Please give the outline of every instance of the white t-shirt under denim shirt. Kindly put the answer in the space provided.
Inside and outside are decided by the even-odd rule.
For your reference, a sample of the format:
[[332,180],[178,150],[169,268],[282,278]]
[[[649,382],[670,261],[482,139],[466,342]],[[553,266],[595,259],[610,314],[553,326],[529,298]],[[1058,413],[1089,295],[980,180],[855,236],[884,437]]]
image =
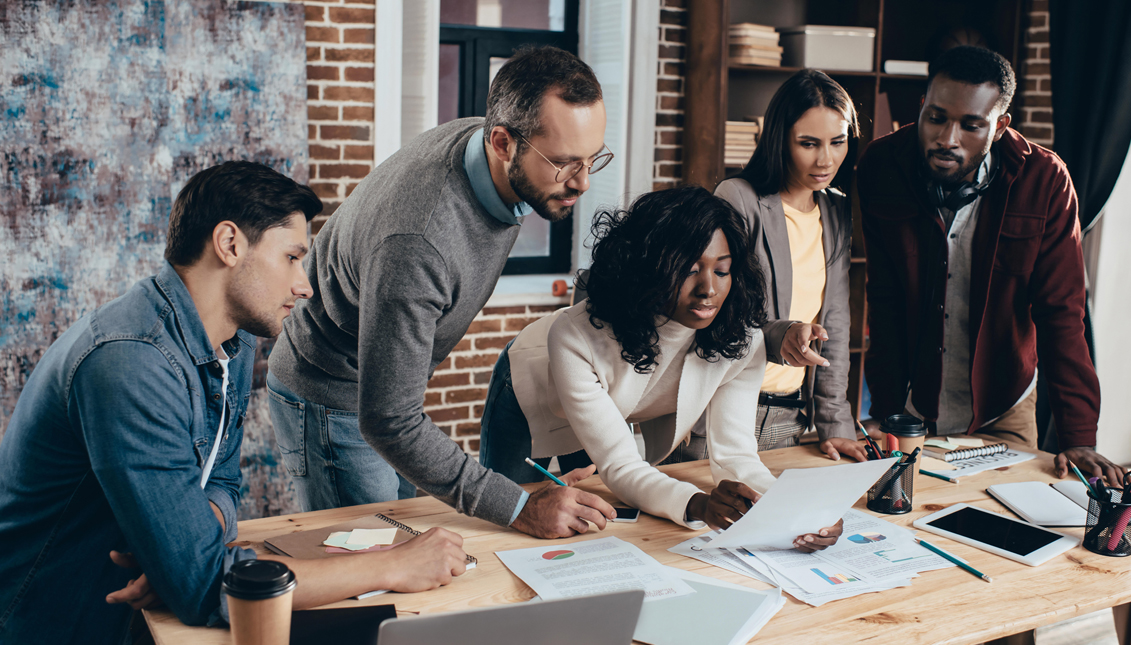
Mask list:
[[228,416],[227,391],[229,380],[228,364],[230,360],[221,349],[218,351],[219,355],[225,357],[217,359],[222,368],[222,391],[223,395],[222,410],[218,430],[208,459],[204,466],[200,483],[201,488],[204,489],[214,465],[222,439]]

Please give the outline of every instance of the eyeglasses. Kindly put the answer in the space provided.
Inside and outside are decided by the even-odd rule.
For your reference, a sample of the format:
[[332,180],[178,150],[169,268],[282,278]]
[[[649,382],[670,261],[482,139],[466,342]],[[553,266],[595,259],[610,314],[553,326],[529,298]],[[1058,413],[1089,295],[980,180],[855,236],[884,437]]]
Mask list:
[[[577,175],[583,168],[587,168],[590,175],[597,173],[609,164],[614,157],[613,152],[597,153],[592,162],[587,164],[582,161],[575,161],[560,167],[548,158],[544,154],[531,144],[527,138],[518,132],[514,133],[524,141],[550,164],[556,169],[555,183],[563,183],[567,182]],[[607,146],[603,146],[602,150],[608,150]]]

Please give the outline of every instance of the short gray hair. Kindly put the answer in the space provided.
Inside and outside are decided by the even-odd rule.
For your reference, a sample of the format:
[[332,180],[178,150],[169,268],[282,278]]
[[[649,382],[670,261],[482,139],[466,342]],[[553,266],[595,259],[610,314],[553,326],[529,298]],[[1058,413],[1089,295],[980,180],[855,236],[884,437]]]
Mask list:
[[[485,139],[496,126],[502,126],[525,137],[535,137],[543,132],[540,114],[543,97],[550,91],[555,91],[562,100],[573,105],[588,106],[602,100],[601,87],[591,67],[571,53],[552,46],[522,47],[499,70],[489,90],[484,131]],[[519,139],[519,150],[523,147]]]

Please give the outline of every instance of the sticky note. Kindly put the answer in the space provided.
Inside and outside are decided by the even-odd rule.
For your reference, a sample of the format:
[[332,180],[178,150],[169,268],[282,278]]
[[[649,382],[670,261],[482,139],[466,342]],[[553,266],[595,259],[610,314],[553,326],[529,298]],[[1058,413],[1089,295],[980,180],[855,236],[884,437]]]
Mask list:
[[954,464],[930,457],[922,456],[921,459],[920,469],[937,472],[938,471],[954,470],[957,468]]
[[948,437],[948,441],[962,447],[982,447],[985,443],[982,439],[970,437]]
[[375,545],[387,545],[392,543],[395,538],[397,532],[397,528],[384,528],[382,529],[354,529],[349,536],[345,543],[347,545],[363,545],[367,547]]
[[946,439],[929,439],[924,442],[924,446],[933,447],[937,447],[946,450],[954,450],[959,448],[959,444],[952,443]]

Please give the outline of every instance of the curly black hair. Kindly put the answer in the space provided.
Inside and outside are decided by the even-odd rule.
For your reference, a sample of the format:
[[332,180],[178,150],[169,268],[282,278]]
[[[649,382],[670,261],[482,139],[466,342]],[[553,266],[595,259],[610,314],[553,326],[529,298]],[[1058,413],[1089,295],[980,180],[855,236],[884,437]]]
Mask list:
[[592,326],[601,330],[607,323],[621,346],[622,359],[634,365],[637,373],[648,373],[655,367],[658,350],[657,316],[667,315],[694,263],[699,260],[717,230],[724,232],[732,256],[731,289],[712,325],[695,333],[696,355],[713,362],[720,357],[733,360],[743,357],[749,347],[751,329],[765,324],[765,289],[763,276],[750,245],[748,224],[728,203],[700,187],[688,186],[644,194],[628,208],[598,212],[591,227],[595,239],[589,276],[578,285],[588,292],[587,308]]

